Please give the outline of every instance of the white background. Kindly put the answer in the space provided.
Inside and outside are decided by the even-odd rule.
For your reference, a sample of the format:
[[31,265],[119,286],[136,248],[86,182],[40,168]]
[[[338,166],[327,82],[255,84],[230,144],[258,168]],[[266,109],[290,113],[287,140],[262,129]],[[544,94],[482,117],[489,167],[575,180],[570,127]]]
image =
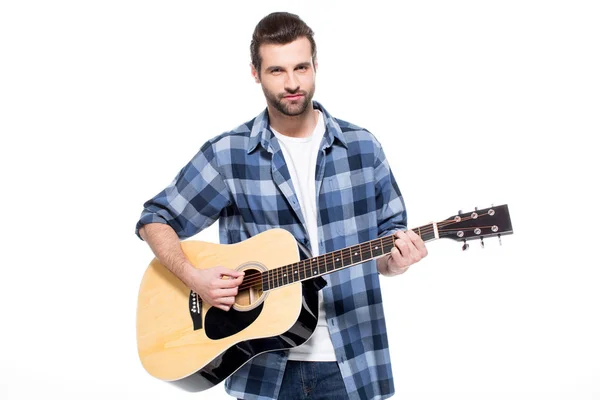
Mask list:
[[[484,250],[476,241],[463,253],[458,242],[443,240],[429,243],[429,256],[403,276],[382,280],[397,399],[600,399],[600,276],[595,225],[598,220],[598,161],[596,137],[600,132],[600,14],[594,1],[417,1],[397,3],[329,1],[271,2],[121,1],[4,1],[0,7],[1,242],[3,271],[0,280],[0,399],[44,398],[53,394],[63,399],[103,399],[111,395],[149,399],[227,399],[222,384],[202,394],[188,394],[148,375],[137,359],[135,319],[138,282],[152,256],[148,247],[133,234],[143,202],[163,188],[206,140],[256,116],[265,106],[261,90],[249,73],[249,41],[256,22],[270,11],[295,11],[315,30],[319,61],[316,97],[333,115],[370,129],[383,144],[408,206],[410,227],[493,204],[509,204],[515,235],[487,242]],[[218,241],[216,224],[195,238]]]

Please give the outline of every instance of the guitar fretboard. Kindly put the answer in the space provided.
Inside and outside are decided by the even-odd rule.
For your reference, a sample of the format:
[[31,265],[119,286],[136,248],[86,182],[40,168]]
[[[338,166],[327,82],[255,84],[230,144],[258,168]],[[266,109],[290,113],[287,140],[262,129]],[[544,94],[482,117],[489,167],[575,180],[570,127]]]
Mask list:
[[[339,250],[266,271],[262,273],[262,285],[263,291],[271,290],[286,285],[320,276],[377,258],[388,254],[394,246],[394,236],[391,235],[376,239],[356,245],[347,247]],[[434,224],[429,224],[412,230],[421,236],[424,242],[435,239]]]

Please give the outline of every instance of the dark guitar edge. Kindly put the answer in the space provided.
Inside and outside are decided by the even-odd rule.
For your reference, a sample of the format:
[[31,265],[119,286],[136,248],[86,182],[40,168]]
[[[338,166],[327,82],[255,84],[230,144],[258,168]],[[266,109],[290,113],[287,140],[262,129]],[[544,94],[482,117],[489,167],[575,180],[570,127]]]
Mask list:
[[253,358],[263,353],[289,349],[305,343],[313,333],[316,327],[318,318],[318,300],[316,288],[310,281],[304,281],[302,285],[302,307],[297,320],[291,328],[283,334],[271,337],[248,340],[239,343],[231,347],[222,353],[205,366],[187,377],[177,380],[167,382],[187,392],[197,392],[209,389],[219,384],[238,370]]

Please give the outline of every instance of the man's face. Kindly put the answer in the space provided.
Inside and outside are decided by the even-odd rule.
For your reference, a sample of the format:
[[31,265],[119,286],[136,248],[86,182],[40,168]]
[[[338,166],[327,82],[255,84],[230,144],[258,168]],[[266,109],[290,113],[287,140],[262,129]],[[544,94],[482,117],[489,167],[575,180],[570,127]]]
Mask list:
[[315,91],[315,81],[316,65],[313,65],[311,47],[309,40],[303,37],[285,45],[271,44],[261,45],[259,51],[262,61],[260,78],[256,70],[252,66],[252,73],[255,78],[256,82],[260,83],[268,104],[286,116],[295,116],[304,113],[311,101]]

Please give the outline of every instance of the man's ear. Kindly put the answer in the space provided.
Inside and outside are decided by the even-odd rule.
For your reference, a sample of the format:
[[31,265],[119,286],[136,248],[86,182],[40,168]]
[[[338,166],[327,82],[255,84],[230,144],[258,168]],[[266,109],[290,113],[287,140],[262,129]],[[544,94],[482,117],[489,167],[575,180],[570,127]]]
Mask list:
[[259,75],[254,66],[251,62],[250,64],[251,69],[251,73],[254,78],[256,83],[260,83],[260,79]]
[[318,67],[318,61],[316,57],[315,58],[313,62],[315,72],[317,71]]

